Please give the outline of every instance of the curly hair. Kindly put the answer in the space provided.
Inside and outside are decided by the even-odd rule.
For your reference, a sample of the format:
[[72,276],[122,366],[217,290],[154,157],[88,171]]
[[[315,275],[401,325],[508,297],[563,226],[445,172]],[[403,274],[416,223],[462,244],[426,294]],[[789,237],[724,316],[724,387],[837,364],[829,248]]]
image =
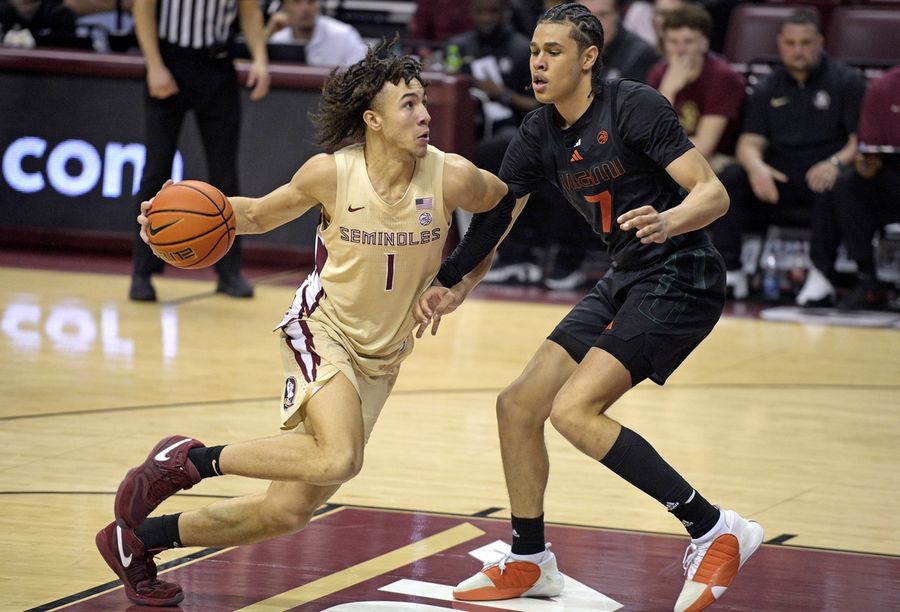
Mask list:
[[537,23],[567,23],[571,25],[570,32],[571,38],[577,42],[579,54],[592,45],[598,47],[598,57],[592,69],[591,83],[593,91],[599,91],[602,80],[602,61],[600,55],[603,51],[604,41],[604,35],[601,23],[590,11],[587,7],[579,3],[567,2],[551,7],[539,18]]
[[414,78],[427,88],[428,82],[421,77],[422,65],[412,56],[395,56],[392,51],[399,42],[397,36],[391,41],[384,40],[376,46],[371,48],[363,59],[343,70],[337,69],[333,70],[323,86],[317,113],[309,115],[317,131],[317,141],[325,147],[336,147],[346,140],[361,141],[365,134],[364,111],[372,109],[372,102],[387,81],[397,86],[402,78],[408,86]]

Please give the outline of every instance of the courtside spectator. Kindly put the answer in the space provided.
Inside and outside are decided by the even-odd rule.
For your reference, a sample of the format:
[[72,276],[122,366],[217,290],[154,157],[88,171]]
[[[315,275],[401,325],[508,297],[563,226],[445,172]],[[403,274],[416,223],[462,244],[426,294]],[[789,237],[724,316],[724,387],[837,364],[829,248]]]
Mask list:
[[836,222],[832,189],[842,170],[852,162],[857,150],[856,128],[866,81],[860,73],[829,57],[823,50],[823,39],[816,14],[802,10],[794,13],[783,24],[777,37],[777,46],[782,63],[759,82],[747,100],[743,129],[736,148],[737,164],[728,167],[719,175],[731,197],[730,211],[713,225],[715,243],[725,260],[728,271],[728,284],[737,297],[746,294],[747,280],[741,265],[742,234],[774,223],[780,225],[803,225],[811,228],[810,251],[813,266],[795,301],[800,305],[830,303],[835,293],[829,277],[833,274],[840,234]]
[[306,63],[315,66],[335,66],[346,67],[359,61],[366,55],[368,48],[358,31],[352,26],[329,16],[321,14],[318,0],[283,0],[280,9],[269,18],[267,26],[271,43],[304,44]]
[[663,45],[665,60],[654,67],[646,81],[666,97],[678,113],[680,123],[693,143],[717,172],[734,161],[733,157],[745,94],[745,83],[743,77],[734,71],[727,62],[709,52],[709,33],[712,27],[712,19],[708,12],[698,5],[690,4],[668,13],[663,22]]
[[872,239],[880,227],[900,221],[900,66],[896,66],[870,82],[863,100],[858,129],[859,149],[854,159],[855,171],[842,178],[835,187],[835,198],[839,221],[850,258],[857,263],[857,283],[838,303],[838,308],[850,310],[883,307],[886,302],[886,294],[876,278],[876,265]]

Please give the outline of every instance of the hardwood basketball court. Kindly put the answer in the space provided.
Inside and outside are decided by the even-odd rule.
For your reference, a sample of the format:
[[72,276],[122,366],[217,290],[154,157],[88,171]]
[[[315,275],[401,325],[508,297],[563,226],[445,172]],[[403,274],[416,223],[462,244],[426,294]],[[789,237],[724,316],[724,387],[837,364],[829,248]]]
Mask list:
[[[515,601],[483,606],[447,602],[447,588],[480,568],[478,558],[508,536],[508,504],[502,479],[493,406],[495,396],[519,371],[568,306],[533,301],[553,296],[530,291],[503,294],[524,299],[473,299],[444,321],[439,336],[418,341],[369,444],[363,473],[344,486],[304,532],[263,544],[224,550],[179,549],[160,556],[167,577],[185,587],[184,610],[436,610],[670,610],[681,584],[681,560],[687,541],[677,521],[654,502],[573,449],[548,426],[551,472],[546,505],[549,538],[570,586],[559,601]],[[2,442],[0,609],[127,609],[130,603],[93,546],[94,534],[112,519],[112,500],[120,479],[162,436],[181,432],[213,445],[277,432],[281,374],[274,328],[304,274],[296,270],[263,279],[252,301],[213,295],[212,275],[179,273],[156,281],[160,304],[140,304],[127,301],[128,274],[86,273],[73,263],[40,270],[47,262],[0,258],[0,377]],[[768,543],[753,557],[716,610],[900,610],[900,458],[900,330],[786,323],[729,315],[663,388],[643,382],[609,412],[642,434],[709,499],[762,522]],[[212,498],[258,492],[265,484],[231,476],[204,482],[162,504],[160,512],[174,512],[208,503]]]

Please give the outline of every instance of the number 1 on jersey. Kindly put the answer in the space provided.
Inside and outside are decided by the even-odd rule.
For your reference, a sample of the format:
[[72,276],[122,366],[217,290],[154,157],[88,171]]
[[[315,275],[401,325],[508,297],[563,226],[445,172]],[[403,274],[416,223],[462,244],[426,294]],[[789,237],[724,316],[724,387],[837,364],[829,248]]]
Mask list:
[[612,219],[612,199],[609,191],[604,191],[595,195],[585,195],[584,198],[588,203],[596,203],[600,206],[602,229],[603,233],[608,233],[611,231]]
[[386,278],[385,291],[392,291],[394,283],[394,277],[395,261],[396,253],[386,253]]

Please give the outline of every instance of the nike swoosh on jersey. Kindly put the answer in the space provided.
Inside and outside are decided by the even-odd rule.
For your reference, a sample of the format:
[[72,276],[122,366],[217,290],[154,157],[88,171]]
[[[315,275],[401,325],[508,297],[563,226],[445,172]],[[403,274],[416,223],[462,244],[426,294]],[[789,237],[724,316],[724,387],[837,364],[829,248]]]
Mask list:
[[352,213],[352,212],[356,212],[365,208],[365,206],[355,207],[351,206],[353,205],[348,205],[348,211]]
[[777,98],[770,98],[770,105],[774,108],[778,108],[786,105],[790,103],[790,97],[781,97]]
[[130,566],[133,556],[132,554],[125,556],[122,538],[122,530],[120,526],[116,524],[116,531],[118,551],[120,556],[120,560],[124,568],[128,568]]
[[150,236],[155,236],[166,229],[175,225],[184,219],[180,218],[179,219],[155,228],[150,224],[149,228],[149,232]]
[[192,441],[191,437],[172,444],[161,451],[154,456],[154,460],[161,462],[167,461],[170,458],[169,453],[176,448],[184,444]]

